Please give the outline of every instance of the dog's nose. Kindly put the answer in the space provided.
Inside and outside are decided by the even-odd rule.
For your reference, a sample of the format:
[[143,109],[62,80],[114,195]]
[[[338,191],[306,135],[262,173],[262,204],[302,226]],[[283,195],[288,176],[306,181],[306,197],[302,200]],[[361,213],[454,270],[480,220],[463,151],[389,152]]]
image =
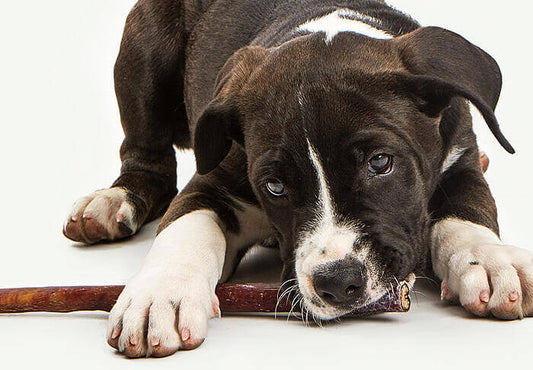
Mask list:
[[360,261],[350,258],[341,260],[324,264],[317,267],[312,277],[313,281],[313,285],[318,295],[326,302],[333,305],[345,305],[353,303],[364,294],[367,279],[364,267]]

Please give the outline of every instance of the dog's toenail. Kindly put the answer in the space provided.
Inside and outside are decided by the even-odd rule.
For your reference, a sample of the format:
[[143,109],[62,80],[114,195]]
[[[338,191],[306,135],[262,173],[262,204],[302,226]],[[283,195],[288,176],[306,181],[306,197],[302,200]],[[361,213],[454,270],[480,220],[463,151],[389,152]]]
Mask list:
[[481,302],[488,303],[490,297],[488,292],[484,291],[485,292],[481,292],[479,298]]
[[185,342],[189,340],[191,336],[190,330],[186,328],[182,330],[181,335],[181,340]]
[[78,217],[76,216],[71,216],[70,220],[73,222],[76,222],[78,219]]
[[113,339],[117,339],[119,336],[121,331],[119,330],[121,329],[115,328],[112,333],[111,338]]
[[157,338],[152,338],[151,342],[151,346],[154,347],[156,347],[160,345],[160,340]]
[[511,292],[509,295],[509,300],[512,302],[516,302],[518,300],[519,296],[520,295],[516,292]]
[[93,217],[92,213],[88,212],[84,212],[82,217],[85,219],[92,219]]
[[116,220],[117,223],[123,223],[125,220],[125,216],[122,214],[118,214]]
[[442,300],[448,297],[450,293],[447,283],[443,282],[442,281],[441,290],[441,300]]
[[129,342],[132,346],[136,346],[137,345],[137,341],[134,337],[130,337]]
[[221,318],[220,317],[221,315],[218,302],[215,300],[213,300],[212,303],[212,308],[213,316]]

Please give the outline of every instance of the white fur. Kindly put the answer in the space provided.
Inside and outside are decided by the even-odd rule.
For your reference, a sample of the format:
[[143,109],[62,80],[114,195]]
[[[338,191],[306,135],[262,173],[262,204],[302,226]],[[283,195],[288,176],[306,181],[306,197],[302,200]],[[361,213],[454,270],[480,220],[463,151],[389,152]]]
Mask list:
[[339,225],[323,167],[318,155],[309,141],[307,141],[309,154],[309,158],[316,172],[319,191],[315,218],[304,233],[300,237],[298,256],[302,256],[301,263],[301,272],[308,274],[312,274],[313,267],[318,264],[333,260],[341,259],[353,252],[353,244],[360,235],[359,229],[358,225]]
[[485,315],[490,312],[500,318],[517,318],[533,314],[533,253],[527,250],[504,245],[496,234],[486,227],[455,218],[449,218],[435,224],[432,231],[432,241],[431,250],[433,267],[436,274],[443,282],[443,298],[457,299],[469,310],[478,315]]
[[64,227],[73,219],[78,220],[83,217],[89,217],[93,218],[108,231],[111,240],[119,236],[119,227],[118,222],[121,222],[128,226],[134,234],[140,226],[134,220],[134,213],[132,205],[127,200],[127,194],[125,189],[117,187],[97,191],[76,201],[71,210],[65,222]]
[[316,32],[323,32],[327,35],[325,39],[326,43],[330,43],[335,36],[341,32],[353,32],[377,39],[390,39],[393,37],[384,31],[371,26],[364,21],[368,22],[370,21],[377,24],[382,23],[374,18],[349,9],[338,9],[333,12],[318,18],[308,21],[297,28],[297,31]]
[[[206,337],[208,319],[219,313],[218,302],[215,292],[217,282],[228,277],[237,262],[237,254],[243,248],[269,237],[272,233],[272,229],[264,212],[251,205],[237,201],[236,214],[240,228],[239,233],[234,234],[224,229],[216,213],[210,210],[201,210],[192,212],[177,219],[157,236],[140,272],[129,281],[111,313],[108,325],[108,339],[112,340],[113,333],[119,332],[118,345],[120,350],[131,356],[169,354],[176,351],[183,343],[183,329],[189,330],[191,341],[198,341]],[[129,340],[133,337],[137,345],[133,347]],[[148,332],[144,332],[147,319],[149,323]],[[158,343],[157,347],[151,343]]]
[[457,146],[454,146],[449,152],[446,157],[442,165],[441,172],[442,173],[446,172],[449,169],[460,159],[465,152],[467,148],[461,148]]
[[335,220],[334,209],[328,185],[323,167],[321,162],[316,152],[309,141],[307,140],[309,155],[309,157],[317,174],[319,186],[319,200],[320,218],[323,223],[328,224],[334,224]]
[[189,341],[199,341],[206,337],[208,319],[217,313],[217,301],[214,290],[218,281],[221,277],[226,249],[226,239],[217,216],[213,211],[199,210],[183,216],[170,225],[157,236],[140,272],[129,281],[111,313],[108,324],[108,339],[119,332],[118,344],[119,350],[131,356],[158,354],[158,351],[173,352],[183,344],[180,336],[189,334]]

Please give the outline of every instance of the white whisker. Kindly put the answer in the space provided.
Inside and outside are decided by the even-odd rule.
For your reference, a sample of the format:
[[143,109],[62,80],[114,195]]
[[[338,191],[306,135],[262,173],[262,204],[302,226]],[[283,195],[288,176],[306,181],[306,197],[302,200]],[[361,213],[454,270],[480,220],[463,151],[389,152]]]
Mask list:
[[283,283],[278,291],[278,295],[276,304],[274,312],[274,317],[277,318],[278,307],[282,300],[286,297],[288,298],[293,291],[297,289],[297,285],[296,283],[286,288],[280,296],[279,292],[281,289],[281,287],[289,282],[293,282],[297,280],[295,279],[290,279]]

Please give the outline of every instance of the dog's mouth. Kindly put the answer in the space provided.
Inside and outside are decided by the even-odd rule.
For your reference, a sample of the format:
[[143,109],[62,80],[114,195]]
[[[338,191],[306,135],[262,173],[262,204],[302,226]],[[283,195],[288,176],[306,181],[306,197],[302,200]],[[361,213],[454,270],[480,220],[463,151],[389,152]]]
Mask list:
[[308,275],[304,275],[297,278],[298,291],[297,295],[300,302],[302,314],[306,317],[310,315],[315,321],[327,321],[336,319],[349,314],[359,308],[367,306],[377,301],[390,292],[393,287],[393,283],[382,283],[369,278],[366,283],[362,294],[354,298],[349,302],[331,302],[331,297],[318,292],[313,283],[312,277]]

